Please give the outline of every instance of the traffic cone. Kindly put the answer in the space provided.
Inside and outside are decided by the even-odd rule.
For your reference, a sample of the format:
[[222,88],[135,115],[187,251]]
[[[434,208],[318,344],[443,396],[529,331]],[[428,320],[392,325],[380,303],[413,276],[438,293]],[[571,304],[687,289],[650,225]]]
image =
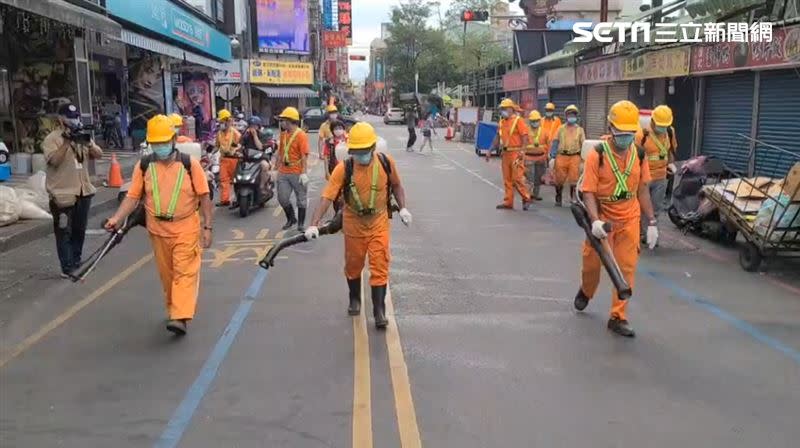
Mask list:
[[454,134],[453,127],[450,125],[448,125],[445,137],[445,139],[449,141],[453,139],[454,138]]
[[107,186],[113,188],[118,188],[122,187],[123,183],[123,178],[122,174],[121,167],[116,157],[116,153],[112,153],[112,156],[107,179]]

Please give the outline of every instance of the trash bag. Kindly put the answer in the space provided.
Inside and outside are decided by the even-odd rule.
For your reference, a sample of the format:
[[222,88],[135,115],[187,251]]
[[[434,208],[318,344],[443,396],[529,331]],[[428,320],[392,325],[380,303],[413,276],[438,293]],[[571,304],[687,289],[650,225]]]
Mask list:
[[19,219],[27,220],[30,219],[52,219],[52,215],[48,212],[41,208],[35,203],[31,201],[24,199],[19,199],[20,207]]
[[0,186],[0,227],[12,224],[18,221],[21,207],[15,191],[13,188],[5,186]]
[[[49,195],[46,189],[46,173],[42,171],[37,171],[36,173],[29,177],[26,184],[27,189],[35,195],[31,197],[26,196],[25,199],[32,201],[41,208],[47,210],[49,206]],[[18,196],[20,196],[19,192],[20,188],[17,186]]]

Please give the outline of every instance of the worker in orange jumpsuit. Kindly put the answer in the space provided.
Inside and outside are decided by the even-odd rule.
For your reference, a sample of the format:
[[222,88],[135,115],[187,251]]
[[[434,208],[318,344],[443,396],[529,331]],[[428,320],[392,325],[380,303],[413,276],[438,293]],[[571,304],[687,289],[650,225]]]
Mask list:
[[[641,129],[636,134],[635,142],[637,146],[645,151],[651,174],[651,181],[649,185],[650,193],[655,215],[657,220],[662,211],[668,188],[668,174],[674,174],[676,170],[675,162],[675,152],[677,148],[677,141],[673,125],[673,112],[667,105],[660,105],[653,109],[649,128]],[[646,229],[642,228],[643,234]]]
[[[526,183],[524,173],[524,150],[528,145],[528,128],[523,117],[517,114],[518,106],[510,99],[503,99],[499,105],[501,118],[498,127],[498,131],[492,144],[492,148],[499,148],[502,156],[502,169],[504,185],[504,202],[496,206],[497,209],[513,209],[514,197],[515,188],[522,198],[523,210],[528,210],[531,200]],[[487,163],[490,159],[491,151],[487,151],[486,156]]]
[[[309,241],[319,236],[319,223],[333,202],[340,196],[344,198],[343,230],[345,241],[345,274],[349,289],[349,301],[348,314],[352,316],[359,315],[361,308],[360,286],[365,257],[369,257],[370,280],[375,327],[382,329],[388,325],[385,315],[385,299],[389,275],[390,251],[390,190],[400,209],[399,216],[404,225],[411,225],[412,216],[406,207],[405,193],[394,160],[387,154],[377,151],[378,138],[373,127],[365,122],[358,122],[351,128],[348,143],[348,159],[337,165],[323,191],[320,203],[305,234]],[[348,169],[352,175],[347,179]]]
[[576,186],[580,175],[581,152],[585,139],[585,131],[578,123],[579,109],[574,105],[569,105],[565,110],[567,123],[561,126],[552,137],[550,156],[555,159],[554,169],[556,188],[556,205],[561,207],[562,203],[563,186],[570,185],[570,199],[574,202]]
[[185,135],[180,135],[183,125],[183,118],[180,114],[174,113],[169,115],[170,120],[172,121],[174,130],[177,136],[176,141],[178,144],[185,143],[192,143],[193,139]]
[[[307,205],[307,195],[309,179],[307,172],[308,168],[309,141],[306,132],[299,127],[301,118],[298,110],[293,107],[287,107],[279,116],[281,131],[278,150],[275,155],[278,165],[277,190],[278,200],[287,218],[287,223],[283,226],[283,230],[287,230],[296,224],[299,232],[305,232],[305,221]],[[291,194],[294,193],[297,206],[297,216],[295,216],[294,207],[291,201]]]
[[129,214],[143,201],[146,214],[146,224],[151,240],[156,263],[163,287],[168,318],[166,329],[177,335],[186,335],[188,321],[195,315],[199,286],[201,263],[201,248],[207,248],[211,246],[213,216],[212,205],[204,172],[198,160],[187,157],[176,150],[176,136],[172,122],[167,116],[158,115],[147,122],[147,141],[154,153],[134,168],[131,187],[116,213],[106,221],[105,226],[109,232],[119,228]]
[[[657,244],[658,231],[649,193],[650,172],[643,153],[634,145],[634,137],[639,128],[639,110],[632,102],[625,100],[613,104],[608,115],[610,136],[604,136],[601,144],[588,153],[585,163],[581,193],[592,224],[591,232],[597,239],[607,239],[625,280],[634,289],[635,274],[640,250],[640,221],[642,214],[647,218],[646,242],[651,249]],[[601,262],[598,254],[586,240],[583,245],[582,283],[574,301],[574,307],[580,311],[584,310],[597,290],[600,278]],[[634,337],[635,333],[626,317],[626,307],[629,300],[621,300],[616,289],[612,295],[610,318],[607,325],[610,330],[625,337]],[[612,227],[608,232],[605,227],[607,223]]]
[[545,107],[545,115],[542,121],[541,126],[543,131],[551,143],[557,130],[561,127],[562,123],[560,117],[556,116],[555,113],[556,106],[553,102],[548,102]]
[[529,125],[530,129],[529,142],[525,150],[525,175],[529,188],[532,193],[532,200],[541,201],[540,190],[542,179],[546,171],[550,144],[550,139],[546,131],[542,128],[541,123],[542,119],[541,115],[537,110],[533,110],[529,115]]
[[227,206],[231,205],[232,186],[238,162],[241,134],[232,125],[232,115],[228,110],[223,109],[218,112],[219,129],[216,138],[216,147],[219,149],[221,157],[220,162],[220,201],[217,206]]

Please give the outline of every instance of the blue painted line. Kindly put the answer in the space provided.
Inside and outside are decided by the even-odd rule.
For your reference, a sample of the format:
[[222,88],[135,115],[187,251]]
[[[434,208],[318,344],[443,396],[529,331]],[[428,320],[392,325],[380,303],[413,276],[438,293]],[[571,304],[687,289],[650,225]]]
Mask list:
[[239,305],[194,382],[190,387],[159,438],[154,445],[155,448],[174,448],[179,444],[198,407],[215,378],[219,368],[230,349],[251,310],[253,304],[257,298],[267,276],[267,271],[260,268],[247,290]]

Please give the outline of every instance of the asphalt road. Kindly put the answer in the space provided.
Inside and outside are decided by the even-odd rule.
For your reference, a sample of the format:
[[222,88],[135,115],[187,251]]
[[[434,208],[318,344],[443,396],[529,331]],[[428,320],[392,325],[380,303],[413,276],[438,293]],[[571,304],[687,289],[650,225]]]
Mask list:
[[[768,274],[742,272],[730,250],[667,231],[657,252],[644,251],[628,316],[639,334],[634,340],[615,337],[605,327],[610,300],[607,280],[585,313],[574,313],[571,300],[578,288],[581,234],[566,210],[552,207],[552,192],[530,212],[494,210],[501,198],[499,162],[479,160],[468,146],[437,140],[434,154],[405,153],[405,128],[377,126],[388,142],[406,187],[414,222],[408,229],[395,220],[392,237],[391,318],[388,332],[376,332],[369,318],[348,318],[341,236],[333,236],[287,250],[268,273],[254,264],[279,237],[284,218],[273,204],[245,219],[217,209],[214,247],[205,252],[198,314],[185,339],[175,339],[163,329],[163,301],[145,232],[137,229],[86,283],[77,285],[57,279],[53,239],[37,240],[4,255],[0,272],[0,446],[5,447],[447,447],[796,447],[800,434],[800,282],[798,264],[773,263]],[[324,181],[317,163],[310,197],[315,205]],[[87,242],[88,250],[100,244],[103,236],[97,231]]]

